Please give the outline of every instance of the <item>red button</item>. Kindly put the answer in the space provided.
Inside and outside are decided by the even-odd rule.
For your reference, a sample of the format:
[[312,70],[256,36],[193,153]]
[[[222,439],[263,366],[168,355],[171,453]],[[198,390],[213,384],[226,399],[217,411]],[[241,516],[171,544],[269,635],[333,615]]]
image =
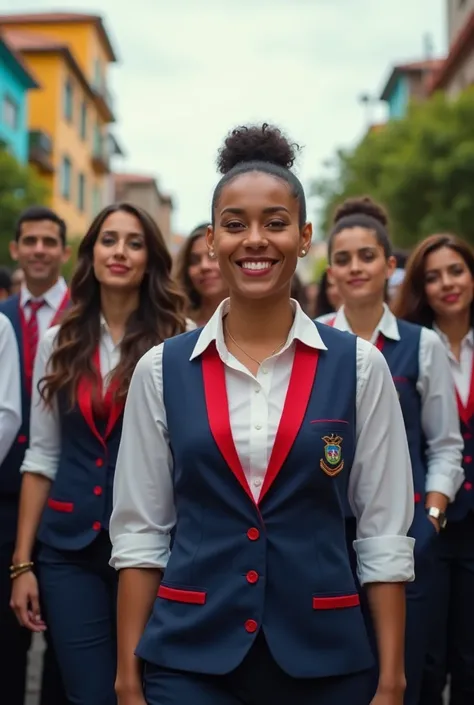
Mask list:
[[467,480],[464,484],[464,489],[467,491],[471,491],[473,487],[472,483],[468,481]]
[[464,456],[464,461],[467,465],[468,464],[472,463],[472,456]]
[[97,521],[93,523],[92,527],[94,531],[99,531],[101,528],[101,523]]
[[472,439],[472,434],[468,432],[466,432],[463,436],[464,440],[468,440]]
[[102,487],[98,486],[94,487],[94,491],[93,489],[95,495],[98,496],[102,495],[103,489],[102,491]]
[[419,493],[415,493],[414,497],[414,501],[415,503],[419,503],[421,500],[421,494]]
[[17,442],[21,444],[27,443],[27,439],[28,440],[26,435],[19,435],[17,438]]
[[259,579],[259,575],[256,571],[252,570],[247,573],[246,577],[247,581],[251,584],[255,584],[258,580]]
[[102,467],[104,463],[104,462],[102,458],[98,458],[97,460],[96,458],[96,466],[98,467]]
[[247,536],[249,540],[254,541],[258,540],[260,536],[260,533],[258,529],[254,527],[251,527],[247,532]]
[[253,633],[258,629],[258,625],[256,621],[252,619],[250,619],[245,622],[245,628],[248,633]]

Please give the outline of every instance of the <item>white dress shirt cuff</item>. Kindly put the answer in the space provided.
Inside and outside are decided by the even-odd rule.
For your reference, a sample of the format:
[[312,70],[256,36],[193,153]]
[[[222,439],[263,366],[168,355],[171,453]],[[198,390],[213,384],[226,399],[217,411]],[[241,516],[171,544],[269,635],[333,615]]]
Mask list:
[[55,480],[57,472],[57,461],[53,461],[49,458],[28,448],[26,452],[20,471],[22,473],[40,474],[52,481]]
[[170,554],[170,534],[134,534],[122,534],[114,537],[112,555],[111,554],[110,564],[116,571],[127,568],[158,568],[163,569],[166,567]]
[[381,536],[355,540],[353,545],[357,555],[357,571],[359,580],[362,585],[369,583],[381,583],[410,582],[414,580],[414,551],[415,539],[404,536],[394,535],[392,536]]
[[450,473],[437,472],[437,468],[434,469],[430,468],[426,478],[426,493],[433,492],[438,492],[448,497],[451,503],[454,499],[457,492],[462,485],[465,478],[464,473],[461,467],[457,468],[450,468]]

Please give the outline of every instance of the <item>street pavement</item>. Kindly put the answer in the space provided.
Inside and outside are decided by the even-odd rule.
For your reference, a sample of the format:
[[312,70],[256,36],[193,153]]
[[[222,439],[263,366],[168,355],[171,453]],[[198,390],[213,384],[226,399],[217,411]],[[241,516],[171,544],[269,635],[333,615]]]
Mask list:
[[[40,679],[42,656],[42,652],[44,648],[44,644],[41,635],[34,635],[33,644],[29,657],[29,668],[27,690],[25,705],[39,705],[39,692],[41,680]],[[448,692],[445,695],[445,705],[448,705]]]

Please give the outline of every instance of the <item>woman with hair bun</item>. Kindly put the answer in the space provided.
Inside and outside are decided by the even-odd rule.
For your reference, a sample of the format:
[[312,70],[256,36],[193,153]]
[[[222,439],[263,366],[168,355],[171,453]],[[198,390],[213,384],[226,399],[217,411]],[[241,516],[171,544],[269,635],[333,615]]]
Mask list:
[[[337,210],[328,243],[330,272],[337,284],[344,303],[330,323],[336,329],[352,332],[377,346],[388,363],[398,394],[405,424],[413,472],[415,515],[409,534],[415,538],[415,581],[407,586],[407,608],[405,660],[407,683],[404,705],[418,705],[431,617],[429,598],[436,578],[435,552],[437,535],[446,526],[446,510],[464,480],[461,464],[462,443],[457,420],[455,393],[447,357],[439,338],[433,331],[395,318],[385,302],[387,283],[396,266],[388,233],[388,219],[382,208],[368,198],[347,199]],[[347,506],[347,530],[349,541],[356,536],[356,520]]]
[[[172,339],[148,352],[137,365],[130,388],[115,481],[114,508],[111,520],[112,562],[119,575],[117,691],[120,705],[288,705],[402,705],[403,697],[404,587],[413,577],[413,540],[406,535],[413,518],[413,487],[409,455],[401,411],[386,362],[375,346],[312,321],[289,296],[297,261],[308,252],[312,233],[301,183],[291,170],[297,150],[278,129],[266,125],[235,128],[220,149],[218,164],[223,175],[215,189],[207,238],[210,256],[217,260],[230,293],[204,328]],[[357,550],[360,582],[366,585],[378,639],[380,671],[378,685],[370,679],[373,660],[346,545],[343,507],[347,497],[358,520]]]
[[[16,546],[11,571],[13,587],[11,604],[21,624],[37,633],[50,629],[68,700],[76,705],[115,705],[116,699],[114,685],[116,669],[116,603],[117,575],[109,565],[111,547],[108,528],[112,504],[113,477],[122,428],[124,403],[136,361],[152,346],[186,329],[183,298],[171,278],[172,261],[158,227],[146,212],[127,203],[107,207],[95,218],[79,247],[77,266],[71,282],[72,305],[59,325],[50,329],[40,342],[34,370],[30,446],[25,455]],[[39,541],[38,574],[45,614],[40,613],[37,579],[34,572],[32,552],[37,533]]]

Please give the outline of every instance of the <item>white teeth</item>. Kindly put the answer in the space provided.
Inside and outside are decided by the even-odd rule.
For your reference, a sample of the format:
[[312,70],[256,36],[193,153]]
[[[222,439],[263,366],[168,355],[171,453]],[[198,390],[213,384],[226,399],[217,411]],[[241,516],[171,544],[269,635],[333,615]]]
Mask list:
[[272,265],[272,263],[268,261],[252,261],[254,262],[248,261],[246,261],[241,264],[242,268],[254,270],[258,270],[269,269]]

